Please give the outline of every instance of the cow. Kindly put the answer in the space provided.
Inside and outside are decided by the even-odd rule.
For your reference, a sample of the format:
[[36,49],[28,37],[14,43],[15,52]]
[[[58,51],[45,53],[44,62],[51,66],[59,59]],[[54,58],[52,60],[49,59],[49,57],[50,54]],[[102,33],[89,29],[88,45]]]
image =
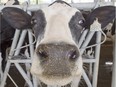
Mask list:
[[[101,27],[103,32],[106,34],[106,41],[112,41],[114,47],[115,37],[115,20],[116,22],[115,13],[115,8],[116,10],[115,6],[101,6],[103,7],[99,7],[95,9],[91,12],[86,13],[88,12],[85,13],[87,14],[84,13],[86,18],[85,19],[87,23],[86,24],[86,28],[88,28],[89,29],[91,24],[87,24],[90,23],[92,23],[91,19],[92,20],[94,18],[95,18],[99,17],[99,21],[103,20],[102,19],[102,18],[107,19],[100,23],[102,23],[104,22],[104,25]],[[94,47],[92,47],[85,50],[85,55],[93,58],[95,54],[95,52],[93,51],[95,51]],[[94,35],[92,40],[91,40],[89,45],[95,44],[95,41],[96,37]],[[109,15],[104,15],[106,16],[102,15],[105,14],[106,12],[106,14],[110,12],[112,14]],[[104,40],[104,36],[102,36],[102,40]],[[99,12],[100,12],[98,16],[97,13]]]
[[[3,69],[5,66],[6,52],[7,48],[11,46],[12,40],[14,36],[15,30],[14,28],[9,25],[7,21],[3,18],[2,14],[0,12],[0,22],[1,26],[0,27],[0,48],[1,56],[2,60],[1,58],[2,64],[1,63],[2,67]],[[12,5],[19,5],[19,1],[17,0],[9,0],[4,4],[5,6]]]
[[[32,62],[31,68],[30,70],[33,75],[37,77],[37,79],[48,85],[58,85],[63,86],[70,83],[74,81],[78,81],[76,83],[77,87],[82,75],[83,67],[82,56],[78,45],[78,41],[81,35],[81,33],[84,29],[93,24],[94,20],[96,20],[96,17],[99,19],[97,21],[102,27],[107,25],[109,22],[109,20],[107,24],[107,17],[103,16],[112,15],[110,11],[106,9],[106,13],[103,12],[100,16],[100,12],[96,12],[96,16],[91,11],[91,16],[88,17],[88,21],[87,19],[86,22],[81,12],[67,3],[63,1],[59,0],[54,2],[47,7],[46,8],[42,8],[36,11],[34,15],[32,16],[28,14],[24,11],[18,8],[12,7],[7,7],[2,10],[3,16],[8,23],[13,27],[17,29],[23,30],[26,29],[33,29],[35,35],[37,40],[35,49]],[[100,18],[101,16],[105,17],[101,19]]]

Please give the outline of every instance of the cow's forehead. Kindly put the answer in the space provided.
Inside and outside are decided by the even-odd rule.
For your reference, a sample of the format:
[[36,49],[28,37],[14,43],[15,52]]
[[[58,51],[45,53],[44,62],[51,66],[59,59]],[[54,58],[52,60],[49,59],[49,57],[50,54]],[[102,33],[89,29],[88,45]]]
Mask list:
[[76,12],[80,12],[79,13],[81,12],[77,9],[70,6],[65,3],[57,3],[57,2],[53,4],[48,7],[42,9],[42,10],[44,13],[47,21],[47,18],[49,18],[54,15],[61,15],[67,17],[67,19],[71,20],[69,19],[71,19],[73,15],[75,15]]

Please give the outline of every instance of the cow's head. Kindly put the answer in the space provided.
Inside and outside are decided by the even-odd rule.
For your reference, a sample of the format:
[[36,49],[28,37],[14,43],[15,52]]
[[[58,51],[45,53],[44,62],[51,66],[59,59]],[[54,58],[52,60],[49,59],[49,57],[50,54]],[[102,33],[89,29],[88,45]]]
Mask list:
[[9,7],[3,9],[2,11],[5,18],[10,24],[12,26],[15,28],[19,29],[23,29],[32,28],[34,31],[37,41],[35,50],[33,58],[31,70],[32,74],[36,75],[37,77],[38,78],[43,82],[50,85],[65,85],[69,83],[76,77],[77,80],[79,81],[82,74],[82,57],[81,57],[78,45],[78,40],[80,36],[81,32],[84,27],[84,23],[85,21],[80,11],[75,8],[72,7],[68,4],[62,1],[56,1],[53,3],[45,8],[43,8],[35,12],[35,13],[32,17],[22,10],[17,8]]

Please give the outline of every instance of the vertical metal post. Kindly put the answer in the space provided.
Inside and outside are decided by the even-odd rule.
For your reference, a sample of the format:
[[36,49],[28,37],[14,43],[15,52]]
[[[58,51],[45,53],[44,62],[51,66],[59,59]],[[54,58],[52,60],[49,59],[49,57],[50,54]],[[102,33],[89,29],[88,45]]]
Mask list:
[[[34,44],[31,43],[33,43],[33,38],[31,32],[32,34],[32,30],[28,30],[29,43],[30,44],[33,44],[31,45],[29,46],[30,52],[31,61],[33,59],[34,49]],[[35,76],[33,74],[32,80],[33,78],[33,85],[34,87],[38,87],[38,84]],[[41,85],[40,81],[39,84]]]
[[21,49],[20,48],[22,45],[24,41],[27,31],[28,30],[23,30],[19,41],[16,48],[17,49],[14,55],[18,55]]
[[5,87],[7,77],[8,71],[9,73],[10,66],[11,64],[9,60],[8,60],[6,65],[5,70],[3,74],[3,78],[1,82],[0,87]]
[[11,47],[11,49],[9,53],[9,54],[11,57],[14,53],[14,51],[13,51],[15,48],[17,44],[18,39],[20,34],[20,30],[18,30],[16,29],[13,40]]
[[[112,81],[112,87],[116,87],[116,36],[115,34],[115,39],[113,51],[114,51],[113,56],[113,68]],[[116,35],[116,30],[115,33]]]
[[85,39],[86,34],[87,36],[88,30],[87,28],[86,30],[84,30],[79,40],[78,44],[79,48],[80,48],[82,44]]
[[[95,59],[96,61],[94,65],[93,78],[93,87],[97,87],[98,71],[99,65],[99,64],[100,50],[101,46],[102,45],[98,44],[95,49]],[[102,32],[98,31],[97,32],[96,38],[97,36],[96,40],[96,44],[97,43],[101,42],[101,33]]]
[[85,52],[86,47],[90,41],[93,36],[95,32],[96,31],[90,31],[85,39],[84,43],[83,44],[80,48],[81,54],[83,54],[84,50]]
[[[25,35],[26,37],[27,30],[23,30],[20,38],[16,48],[18,50],[16,50],[14,55],[18,55],[19,54],[21,49],[20,48],[22,45],[24,41]],[[20,66],[18,63],[14,63],[16,67],[21,74],[24,78],[26,82],[27,82],[30,87],[32,87],[32,84],[30,80],[26,74],[25,72],[24,74],[24,71]]]

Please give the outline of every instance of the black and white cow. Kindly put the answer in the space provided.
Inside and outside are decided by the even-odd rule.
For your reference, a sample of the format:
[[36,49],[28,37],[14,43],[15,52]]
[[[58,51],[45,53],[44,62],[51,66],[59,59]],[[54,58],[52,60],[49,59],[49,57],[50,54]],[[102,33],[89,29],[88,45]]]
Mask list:
[[[41,10],[36,11],[34,15],[32,16],[28,15],[27,13],[22,10],[18,8],[11,7],[7,7],[2,10],[3,15],[7,22],[13,27],[19,29],[27,29],[32,28],[35,34],[37,41],[35,50],[32,63],[31,69],[31,73],[33,74],[40,80],[46,84],[51,85],[60,85],[62,86],[67,84],[71,82],[72,81],[77,81],[77,87],[80,80],[82,73],[82,68],[83,62],[82,64],[82,59],[78,45],[78,40],[81,34],[81,32],[85,26],[85,25],[90,26],[96,17],[93,15],[94,18],[92,20],[88,25],[84,23],[87,23],[84,18],[81,12],[75,8],[71,7],[70,5],[65,2],[60,0],[61,1],[56,1],[48,6],[48,7],[40,9]],[[100,21],[103,27],[105,24],[104,20],[107,22],[106,18],[100,19]],[[109,15],[110,15],[110,12],[106,12],[108,13],[102,13],[102,16]],[[100,12],[98,13],[96,13],[99,22],[99,20]],[[90,18],[92,16],[91,14]]]
[[[11,28],[11,24],[10,26],[9,24],[3,17],[1,13],[0,14],[0,22],[1,26],[0,27],[0,49],[1,57],[3,58],[2,61],[2,66],[3,68],[5,64],[6,54],[6,49],[11,46],[12,41],[15,31],[15,30],[12,26]],[[5,6],[10,5],[19,5],[19,4],[18,0],[9,0],[4,4]]]
[[[101,27],[103,31],[106,35],[106,41],[110,41],[109,40],[113,42],[114,45],[115,39],[115,24],[116,26],[115,21],[116,21],[115,14],[116,7],[114,6],[101,6],[103,7],[99,7],[95,9],[91,12],[89,14],[89,11],[87,15],[86,13],[86,20],[85,18],[86,22],[86,28],[89,29],[90,29],[90,26],[93,22],[94,18],[99,18],[99,22],[103,25]],[[88,48],[90,49],[86,49],[86,54],[89,56],[93,57],[94,55],[94,48]],[[95,41],[96,37],[94,35],[93,38],[90,42],[90,45],[95,43]],[[104,38],[105,37],[102,37],[102,41]],[[102,19],[105,19],[103,22]],[[99,12],[99,16],[98,14]]]

